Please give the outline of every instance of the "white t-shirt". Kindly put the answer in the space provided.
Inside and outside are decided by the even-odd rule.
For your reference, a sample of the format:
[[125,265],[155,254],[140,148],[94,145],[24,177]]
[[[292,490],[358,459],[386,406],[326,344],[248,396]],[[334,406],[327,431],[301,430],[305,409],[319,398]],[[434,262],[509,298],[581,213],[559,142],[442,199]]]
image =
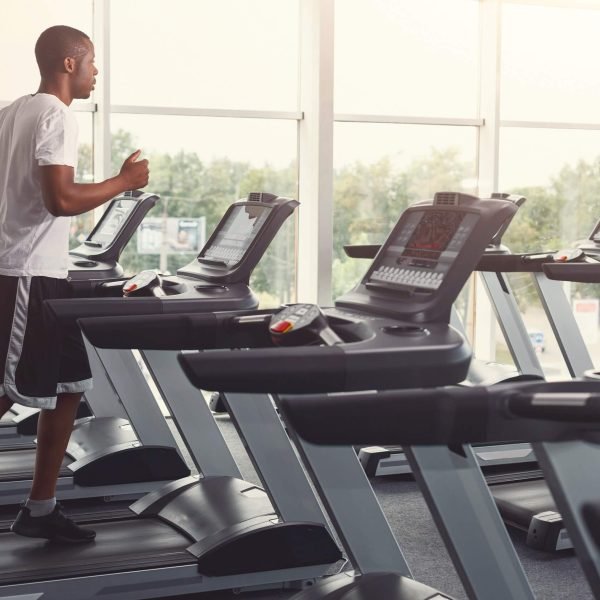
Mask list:
[[54,95],[40,93],[22,97],[0,111],[0,274],[12,276],[43,276],[66,279],[68,272],[68,260],[70,217],[55,217],[47,209],[43,200],[40,182],[39,166],[52,165],[64,165],[76,168],[78,127],[75,116],[65,104]]

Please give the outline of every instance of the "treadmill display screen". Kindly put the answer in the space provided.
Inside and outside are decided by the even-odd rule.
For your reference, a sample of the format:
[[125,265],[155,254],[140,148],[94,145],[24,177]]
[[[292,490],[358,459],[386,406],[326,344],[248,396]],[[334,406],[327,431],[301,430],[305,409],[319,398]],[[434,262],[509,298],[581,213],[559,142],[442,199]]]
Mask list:
[[222,223],[208,246],[201,252],[200,257],[223,263],[229,267],[241,261],[252,242],[260,231],[269,216],[271,208],[265,205],[254,205],[249,204],[234,206],[226,221]]
[[118,199],[109,205],[107,211],[103,216],[97,227],[92,233],[87,241],[104,247],[111,243],[128,220],[137,203],[137,200],[131,199]]
[[369,273],[366,282],[367,286],[402,288],[434,293],[442,284],[448,271],[470,235],[478,219],[476,213],[459,210],[442,210],[430,209],[410,211],[402,218],[393,231]]
[[451,213],[439,211],[426,212],[416,227],[407,243],[403,255],[407,257],[424,258],[431,260],[437,260],[448,244],[456,232],[465,215],[461,213]]

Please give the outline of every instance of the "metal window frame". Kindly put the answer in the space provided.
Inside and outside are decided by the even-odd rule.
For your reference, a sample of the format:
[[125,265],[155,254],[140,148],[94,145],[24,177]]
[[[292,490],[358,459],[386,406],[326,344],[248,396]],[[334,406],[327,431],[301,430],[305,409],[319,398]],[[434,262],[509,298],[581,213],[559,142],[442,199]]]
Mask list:
[[[110,118],[112,114],[145,114],[227,118],[296,120],[298,128],[298,193],[302,206],[297,223],[297,292],[300,299],[328,304],[331,300],[333,217],[333,123],[370,123],[478,127],[477,160],[480,195],[496,190],[498,181],[499,137],[502,128],[532,128],[543,129],[600,130],[600,123],[543,122],[500,119],[500,65],[503,4],[528,4],[552,7],[600,9],[599,0],[477,0],[480,6],[479,83],[479,113],[474,118],[428,117],[411,115],[335,114],[333,110],[333,96],[335,0],[299,0],[299,66],[298,105],[295,111],[241,110],[195,107],[178,107],[125,105],[111,105],[110,74],[110,14],[111,0],[93,0],[93,33],[98,63],[104,75],[99,79],[93,102],[74,104],[74,111],[93,113],[94,174],[96,182],[111,175],[110,138]],[[0,109],[10,103],[0,100]],[[482,306],[480,316],[487,313]]]

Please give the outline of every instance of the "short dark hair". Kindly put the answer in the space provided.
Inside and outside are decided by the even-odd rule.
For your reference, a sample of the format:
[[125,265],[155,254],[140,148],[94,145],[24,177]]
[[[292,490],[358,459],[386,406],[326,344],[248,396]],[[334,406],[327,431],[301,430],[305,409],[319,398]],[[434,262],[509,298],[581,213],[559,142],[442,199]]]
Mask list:
[[36,59],[41,75],[44,76],[60,71],[65,58],[70,57],[78,57],[86,53],[88,46],[86,42],[90,41],[89,36],[83,32],[74,28],[63,25],[57,25],[49,28],[42,32],[37,41],[35,47],[35,53]]

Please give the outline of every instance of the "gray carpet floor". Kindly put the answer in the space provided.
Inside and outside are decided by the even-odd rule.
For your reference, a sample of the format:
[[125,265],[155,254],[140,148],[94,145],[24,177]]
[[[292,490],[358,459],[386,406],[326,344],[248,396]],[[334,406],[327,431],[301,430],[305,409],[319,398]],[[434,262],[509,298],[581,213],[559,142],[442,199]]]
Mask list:
[[[405,555],[415,578],[461,600],[467,597],[422,496],[414,482],[408,479],[394,478],[372,479],[374,490]],[[533,550],[525,546],[522,534],[512,532],[511,536],[535,594],[539,600],[593,600],[593,596],[577,560],[572,552],[548,554]],[[241,442],[227,415],[218,415],[217,420],[245,479],[257,483],[258,479]],[[291,597],[296,592],[286,591],[264,591],[235,595],[231,592],[213,593],[181,597],[177,600],[244,598],[251,600],[283,600]]]

